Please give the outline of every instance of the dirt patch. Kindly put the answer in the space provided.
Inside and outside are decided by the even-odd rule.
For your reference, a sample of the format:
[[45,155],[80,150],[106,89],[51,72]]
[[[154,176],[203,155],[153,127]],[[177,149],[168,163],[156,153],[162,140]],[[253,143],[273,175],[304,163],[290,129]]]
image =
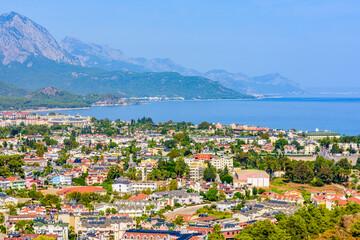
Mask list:
[[280,191],[293,190],[302,190],[311,192],[314,191],[322,192],[323,191],[334,191],[337,193],[343,193],[343,189],[341,187],[331,184],[333,185],[325,185],[321,187],[317,187],[311,186],[307,184],[303,184],[290,182],[280,186],[278,184],[274,185],[270,182],[270,187],[266,189],[269,190],[272,188],[275,188]]
[[41,190],[41,191],[44,195],[49,194],[56,194],[56,192],[60,191],[60,190],[69,188],[73,188],[75,186],[65,186],[61,188],[58,188],[50,187],[46,190]]

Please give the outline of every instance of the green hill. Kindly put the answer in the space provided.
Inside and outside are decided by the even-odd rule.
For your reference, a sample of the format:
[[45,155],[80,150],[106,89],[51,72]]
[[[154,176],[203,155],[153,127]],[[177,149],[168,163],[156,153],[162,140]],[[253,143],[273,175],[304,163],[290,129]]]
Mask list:
[[48,59],[29,57],[25,63],[14,62],[9,65],[0,65],[0,78],[16,86],[20,86],[30,91],[51,86],[73,93],[79,94],[98,93],[98,94],[111,93],[119,96],[130,97],[154,97],[158,96],[175,97],[182,97],[186,99],[222,99],[251,98],[251,96],[244,95],[240,93],[225,87],[218,83],[203,77],[193,76],[183,76],[177,73],[171,72],[149,73],[137,73],[122,71],[111,72],[99,69],[89,68],[61,63],[57,63]]
[[24,96],[27,92],[27,91],[21,88],[15,86],[6,82],[0,80],[0,96],[8,96],[17,97]]
[[[31,92],[21,96],[16,97],[8,96],[0,96],[0,109],[2,110],[19,109],[17,110],[30,109],[36,109],[40,107],[53,108],[69,108],[90,107],[91,105],[104,104],[136,104],[137,102],[133,100],[128,100],[114,95],[108,94],[99,94],[93,93],[86,95],[80,95],[74,94],[51,87],[47,87],[36,91]],[[26,91],[20,88],[16,88],[19,92],[26,93]],[[10,87],[12,86],[8,84]],[[1,81],[0,84],[1,87]]]

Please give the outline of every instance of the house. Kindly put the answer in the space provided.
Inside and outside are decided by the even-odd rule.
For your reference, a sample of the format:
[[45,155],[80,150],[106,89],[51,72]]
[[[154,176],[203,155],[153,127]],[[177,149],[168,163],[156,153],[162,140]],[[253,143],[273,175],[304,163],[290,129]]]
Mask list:
[[75,213],[88,212],[88,209],[83,205],[74,201],[70,201],[69,203],[65,203],[61,208],[61,212],[64,213]]
[[25,240],[38,238],[41,235],[50,238],[54,238],[52,239],[58,240],[58,235],[54,234],[22,234],[18,232],[11,232],[10,231],[4,239],[5,240]]
[[119,179],[115,181],[112,185],[113,192],[114,191],[116,191],[120,193],[127,193],[140,192],[149,189],[152,191],[155,191],[157,187],[157,184],[154,182],[132,182],[125,178],[119,178]]
[[42,188],[43,184],[44,183],[40,180],[38,179],[29,178],[25,179],[25,185],[27,189],[32,189],[35,184],[35,186],[36,190],[40,190]]
[[59,175],[54,176],[50,178],[50,182],[51,184],[60,185],[58,184],[65,185],[72,185],[72,177],[64,175],[57,174]]
[[10,189],[10,181],[4,178],[0,178],[0,186],[3,190],[8,189]]
[[219,211],[223,211],[235,209],[235,208],[237,204],[237,202],[233,201],[229,201],[226,200],[218,202],[216,204],[216,209]]
[[19,215],[37,215],[35,216],[42,215],[46,215],[46,208],[41,206],[42,205],[31,204],[29,205],[25,205],[25,206],[21,208]]
[[24,161],[26,165],[37,165],[42,167],[46,167],[47,165],[48,160],[42,157],[37,157],[35,158],[24,158],[23,161]]
[[152,190],[150,191],[155,191],[157,187],[157,186],[156,182],[132,182],[132,192],[139,192],[144,191],[148,189]]
[[12,196],[8,196],[4,193],[0,193],[0,205],[1,207],[5,207],[9,205],[17,205],[18,203],[18,199]]
[[57,235],[57,240],[68,240],[68,234],[69,224],[60,222],[58,223],[50,222],[46,222],[36,221],[33,226],[34,227],[34,231],[36,234]]
[[236,187],[238,187],[246,185],[250,185],[254,187],[269,187],[270,180],[270,176],[265,171],[259,170],[250,169],[244,170],[237,168],[236,170],[235,168],[234,185]]
[[120,240],[128,229],[133,229],[136,227],[136,223],[132,218],[112,216],[111,218],[101,217],[96,218],[94,217],[87,217],[76,220],[75,228],[75,232],[81,237],[82,235],[85,239],[89,239],[88,235],[93,238],[107,240],[113,239],[114,240]]
[[135,229],[130,229],[126,231],[121,239],[124,240],[136,239],[137,240],[146,240],[150,239],[157,240],[167,240],[172,239],[170,240],[185,239],[189,239],[193,240],[198,239],[197,237],[203,235],[200,233],[195,232],[191,233],[183,233],[179,231],[173,231],[155,230]]
[[280,170],[279,171],[275,171],[272,173],[272,177],[281,178],[285,175],[286,171]]
[[97,175],[90,175],[85,178],[85,180],[87,185],[100,184],[102,184],[106,179],[106,177],[105,176]]
[[216,156],[210,160],[211,165],[215,167],[217,169],[225,169],[226,166],[229,170],[231,170],[233,169],[233,158],[232,158],[228,156],[224,156],[218,157]]
[[113,184],[112,185],[112,190],[117,192],[120,193],[128,193],[132,192],[132,182],[125,178],[121,178],[116,180],[115,180]]
[[22,179],[18,177],[9,177],[5,180],[9,181],[10,185],[10,188],[13,189],[24,189],[26,188],[25,183],[26,182]]
[[291,191],[287,191],[282,194],[278,194],[273,192],[266,192],[261,195],[260,194],[261,199],[268,199],[276,201],[280,201],[284,202],[293,203],[300,205],[303,205],[304,200],[300,191],[290,190]]
[[136,193],[136,194],[129,198],[127,199],[130,200],[147,200],[149,199],[149,195],[142,193]]

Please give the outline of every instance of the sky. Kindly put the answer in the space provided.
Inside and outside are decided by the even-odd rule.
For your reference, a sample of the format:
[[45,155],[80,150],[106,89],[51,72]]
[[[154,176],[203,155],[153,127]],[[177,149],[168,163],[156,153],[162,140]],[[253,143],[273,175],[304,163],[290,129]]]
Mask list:
[[130,57],[163,58],[170,58],[181,65],[204,72],[213,69],[222,69],[232,72],[240,72],[252,76],[277,72],[299,83],[305,87],[330,87],[334,88],[353,87],[360,87],[360,1],[356,0],[297,0],[159,0],[14,0],[0,0],[1,12],[15,11],[30,18],[46,28],[59,42],[66,36],[78,37],[82,41],[103,44],[119,49]]

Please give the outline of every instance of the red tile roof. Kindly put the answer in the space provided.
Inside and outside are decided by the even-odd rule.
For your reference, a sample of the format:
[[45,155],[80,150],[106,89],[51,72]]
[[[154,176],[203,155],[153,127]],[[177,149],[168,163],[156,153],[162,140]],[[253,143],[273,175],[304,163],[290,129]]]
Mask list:
[[141,200],[146,199],[149,195],[143,193],[140,193],[136,194],[129,198],[128,200]]

